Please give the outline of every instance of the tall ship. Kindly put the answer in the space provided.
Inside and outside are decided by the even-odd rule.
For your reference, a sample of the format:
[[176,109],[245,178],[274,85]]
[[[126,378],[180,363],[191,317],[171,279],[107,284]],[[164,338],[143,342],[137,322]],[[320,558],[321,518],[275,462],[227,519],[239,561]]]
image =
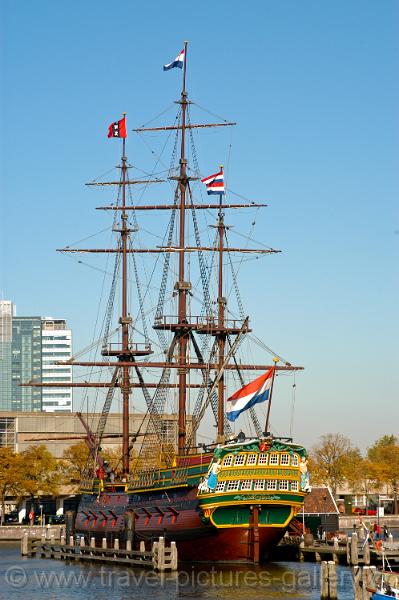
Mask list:
[[[126,113],[109,127],[108,137],[120,138],[121,156],[117,177],[87,184],[117,191],[111,204],[97,207],[113,215],[112,228],[115,245],[107,248],[62,248],[62,253],[103,253],[112,264],[110,291],[98,355],[86,361],[77,356],[67,363],[105,373],[98,381],[72,382],[73,388],[102,389],[105,400],[95,429],[78,413],[86,431],[89,456],[80,487],[80,500],[70,528],[87,539],[94,537],[99,546],[102,539],[149,543],[159,536],[176,541],[179,559],[198,562],[257,563],[266,559],[301,509],[309,487],[306,449],[288,437],[276,437],[270,433],[270,414],[273,390],[280,374],[301,370],[273,353],[258,365],[244,357],[253,336],[251,321],[244,311],[236,272],[248,258],[279,252],[262,244],[230,245],[230,227],[226,219],[232,210],[259,211],[265,204],[251,202],[229,192],[223,167],[215,167],[213,175],[202,174],[194,142],[195,135],[208,128],[231,127],[236,124],[219,118],[216,122],[198,123],[191,120],[192,103],[186,88],[188,43],[181,52],[164,70],[181,67],[182,87],[173,124],[136,129],[137,136],[166,135],[172,150],[169,168],[136,177],[138,169],[129,164],[126,151],[127,129]],[[110,468],[102,449],[105,426],[114,398],[120,398],[122,413],[120,468]],[[157,245],[143,245],[140,217],[147,212],[152,218],[154,236],[164,221]],[[140,395],[146,406],[138,431],[130,433],[131,403]],[[153,201],[162,181],[172,193],[170,202]],[[207,431],[207,443],[197,444],[200,426]],[[64,388],[65,383],[29,383]],[[143,191],[151,190],[151,201],[145,203]],[[253,277],[264,277],[257,264]],[[140,261],[147,261],[147,270],[140,271]],[[165,163],[157,156],[158,168]]]

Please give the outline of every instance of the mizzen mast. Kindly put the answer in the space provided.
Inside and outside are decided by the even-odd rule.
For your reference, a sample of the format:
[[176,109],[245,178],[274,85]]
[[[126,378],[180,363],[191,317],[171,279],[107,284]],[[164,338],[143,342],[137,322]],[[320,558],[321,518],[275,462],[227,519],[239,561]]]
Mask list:
[[[219,207],[217,227],[219,236],[219,258],[218,281],[218,296],[217,300],[218,308],[218,323],[220,331],[218,338],[218,356],[219,372],[223,371],[218,383],[218,442],[224,443],[224,423],[225,417],[224,394],[225,387],[223,366],[224,362],[226,334],[224,332],[225,322],[225,308],[227,300],[223,295],[223,264],[224,256],[223,249],[225,232],[224,215],[222,204],[223,195],[219,193]],[[223,173],[223,165],[219,168]]]

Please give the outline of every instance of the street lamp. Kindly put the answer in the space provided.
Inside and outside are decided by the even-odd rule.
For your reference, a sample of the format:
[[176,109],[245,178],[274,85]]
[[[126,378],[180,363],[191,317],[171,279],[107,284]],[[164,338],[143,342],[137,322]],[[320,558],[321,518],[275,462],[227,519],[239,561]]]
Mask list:
[[39,507],[40,509],[40,521],[42,528],[43,526],[43,506],[41,503]]

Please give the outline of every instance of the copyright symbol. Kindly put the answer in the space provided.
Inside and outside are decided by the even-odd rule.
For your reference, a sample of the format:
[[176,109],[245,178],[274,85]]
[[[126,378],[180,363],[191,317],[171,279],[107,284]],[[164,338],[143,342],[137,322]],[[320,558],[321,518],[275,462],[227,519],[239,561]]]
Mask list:
[[16,588],[20,588],[24,587],[27,583],[27,576],[25,571],[23,568],[14,566],[8,568],[5,574],[5,579],[6,583],[12,587]]

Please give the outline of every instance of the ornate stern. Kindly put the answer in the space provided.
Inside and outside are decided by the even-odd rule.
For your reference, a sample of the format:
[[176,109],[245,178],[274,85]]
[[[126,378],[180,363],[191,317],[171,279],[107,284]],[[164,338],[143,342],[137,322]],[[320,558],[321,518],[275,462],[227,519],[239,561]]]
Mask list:
[[216,528],[237,527],[253,527],[255,522],[257,528],[279,528],[282,535],[291,520],[302,507],[306,494],[310,490],[307,469],[306,450],[301,446],[282,442],[275,439],[259,440],[254,439],[246,442],[227,444],[216,448],[207,475],[199,485],[197,494],[204,521],[210,521]]

